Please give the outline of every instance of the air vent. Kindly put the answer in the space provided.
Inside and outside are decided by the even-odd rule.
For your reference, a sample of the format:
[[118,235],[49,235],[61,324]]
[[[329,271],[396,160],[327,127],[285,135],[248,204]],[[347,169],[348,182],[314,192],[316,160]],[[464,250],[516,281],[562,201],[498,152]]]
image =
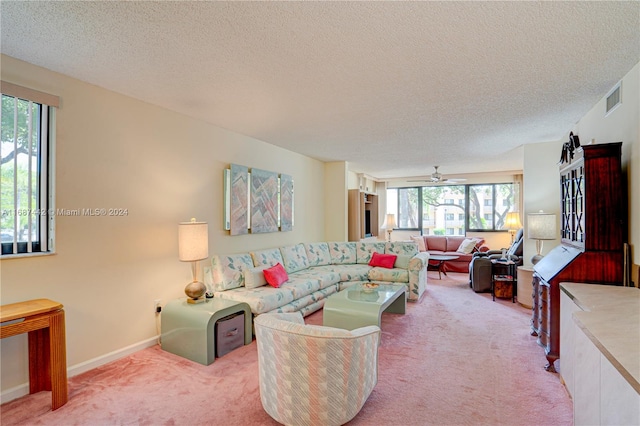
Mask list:
[[621,84],[619,83],[609,94],[606,99],[606,115],[613,111],[617,106],[621,104]]

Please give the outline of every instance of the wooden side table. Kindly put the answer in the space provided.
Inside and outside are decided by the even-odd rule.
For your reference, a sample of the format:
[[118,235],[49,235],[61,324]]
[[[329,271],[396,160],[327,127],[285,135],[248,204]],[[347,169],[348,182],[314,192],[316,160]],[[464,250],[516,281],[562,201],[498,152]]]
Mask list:
[[222,318],[240,312],[244,312],[244,345],[250,344],[252,340],[252,314],[248,304],[220,298],[206,299],[203,303],[191,304],[186,302],[186,298],[180,298],[168,302],[161,312],[161,343],[162,349],[204,365],[209,365],[215,361],[216,349],[215,322]]
[[58,409],[68,401],[68,391],[66,357],[65,326],[65,318],[62,304],[46,299],[37,299],[28,301],[0,306],[0,339],[28,332],[29,372],[29,393],[33,394],[43,390],[52,390],[52,410]]
[[511,294],[512,302],[515,303],[517,294],[516,262],[510,260],[504,261],[506,260],[492,259],[492,290],[491,288],[493,301],[495,301],[496,295],[496,283],[503,283],[511,286]]

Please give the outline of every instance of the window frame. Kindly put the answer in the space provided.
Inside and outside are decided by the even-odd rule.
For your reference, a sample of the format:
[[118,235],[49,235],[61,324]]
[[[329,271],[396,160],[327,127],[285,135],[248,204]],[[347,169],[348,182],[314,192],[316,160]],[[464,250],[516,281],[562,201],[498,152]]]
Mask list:
[[[496,229],[496,223],[495,219],[496,215],[497,200],[496,195],[497,187],[501,185],[511,185],[513,189],[514,202],[508,211],[518,211],[518,204],[516,187],[518,182],[494,182],[490,183],[466,184],[443,185],[438,186],[449,186],[464,187],[464,234],[471,232],[475,233],[490,232],[509,232],[505,229]],[[491,206],[483,206],[491,208],[492,223],[492,227],[487,229],[470,227],[470,214],[469,216],[470,207],[469,196],[472,186],[492,186],[492,194],[490,202]],[[418,210],[418,227],[403,227],[397,226],[395,229],[399,231],[417,231],[422,235],[430,235],[425,233],[426,228],[423,227],[423,188],[432,187],[434,185],[424,185],[420,186],[408,186],[390,187],[386,189],[397,191],[396,215],[398,215],[397,220],[398,226],[402,222],[399,214],[400,210],[400,191],[407,190],[417,190],[418,194],[417,208]],[[459,208],[463,199],[459,199],[457,204],[453,198],[453,203],[444,203],[439,206],[446,206],[450,205]],[[445,235],[449,235],[446,229],[445,230]]]
[[[0,214],[13,217],[13,226],[8,233],[5,227],[2,232],[12,234],[13,242],[0,242],[0,259],[6,259],[20,257],[48,255],[55,253],[54,235],[55,225],[55,206],[54,202],[55,172],[55,134],[56,110],[59,105],[58,97],[3,81],[0,85],[0,96],[4,100],[5,96],[14,99],[14,113],[17,120],[17,101],[24,101],[29,102],[29,113],[26,119],[30,122],[37,114],[31,114],[31,108],[37,108],[39,121],[28,130],[31,139],[33,130],[37,127],[38,147],[34,170],[29,162],[28,169],[37,175],[37,182],[33,183],[31,175],[27,177],[29,182],[27,192],[31,195],[35,190],[37,199],[35,207],[29,199],[26,209],[18,206],[14,200],[13,208],[8,209],[3,208]],[[19,228],[18,230],[19,216],[27,216],[27,241],[21,241]],[[17,154],[14,161],[13,190],[11,194],[12,199],[18,187],[16,181],[18,171],[17,167]],[[17,140],[14,132],[14,151],[16,148]],[[32,239],[32,232],[35,227],[35,238]],[[13,132],[17,131],[15,120]],[[31,156],[31,145],[28,150]],[[0,110],[0,120],[3,115]]]

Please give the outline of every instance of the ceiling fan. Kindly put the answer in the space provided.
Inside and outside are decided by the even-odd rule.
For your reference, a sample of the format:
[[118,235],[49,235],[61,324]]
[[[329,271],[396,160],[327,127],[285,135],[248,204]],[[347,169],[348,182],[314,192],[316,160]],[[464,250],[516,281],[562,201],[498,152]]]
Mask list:
[[442,174],[438,170],[439,166],[434,166],[435,171],[431,174],[429,178],[416,180],[408,180],[408,182],[429,182],[433,183],[456,182],[461,182],[467,180],[463,178],[444,178]]

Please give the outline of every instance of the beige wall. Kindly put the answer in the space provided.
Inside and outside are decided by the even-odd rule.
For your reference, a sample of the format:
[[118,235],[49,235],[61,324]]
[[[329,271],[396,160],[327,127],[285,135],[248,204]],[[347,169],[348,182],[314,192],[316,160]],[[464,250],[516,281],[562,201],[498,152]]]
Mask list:
[[325,209],[324,213],[325,221],[325,239],[328,241],[347,241],[348,237],[348,196],[347,187],[348,171],[346,162],[330,162],[325,164],[325,186],[324,197]]
[[[209,223],[209,254],[224,252],[232,253],[307,241],[325,240],[325,170],[322,162],[214,126],[2,55],[2,80],[61,96],[61,108],[57,111],[56,202],[58,208],[127,208],[127,217],[56,217],[56,254],[44,257],[3,260],[0,266],[2,304],[37,298],[48,298],[64,303],[66,313],[68,366],[72,367],[129,346],[153,339],[157,335],[153,299],[161,299],[163,303],[183,295],[184,285],[191,279],[190,266],[177,260],[177,223],[194,217]],[[295,226],[292,232],[261,234],[230,237],[222,228],[222,175],[229,162],[292,175],[295,187]],[[27,383],[26,335],[1,340],[2,391]]]
[[[640,62],[622,79],[622,104],[605,117],[606,105],[606,95],[575,125],[573,132],[579,135],[581,143],[589,143],[593,138],[596,143],[623,142],[622,151],[623,172],[627,175],[629,202],[628,216],[629,220],[629,242],[634,248],[633,260],[636,265],[640,264],[640,195],[640,143]],[[636,282],[638,278],[637,271],[633,277]]]
[[[622,105],[605,117],[606,95],[573,127],[572,131],[578,135],[582,144],[596,143],[623,142],[622,167],[627,176],[629,208],[628,214],[629,222],[629,242],[634,248],[633,260],[636,265],[640,263],[640,196],[640,158],[640,62],[622,79]],[[542,209],[546,212],[560,213],[560,192],[558,163],[563,142],[568,141],[568,131],[566,138],[561,141],[524,145],[524,201],[525,213],[531,213]],[[535,253],[535,241],[525,238],[525,264]],[[543,255],[561,242],[558,238],[554,241],[545,241]],[[632,279],[637,280],[638,274],[636,269]],[[526,230],[526,214],[523,223]]]

